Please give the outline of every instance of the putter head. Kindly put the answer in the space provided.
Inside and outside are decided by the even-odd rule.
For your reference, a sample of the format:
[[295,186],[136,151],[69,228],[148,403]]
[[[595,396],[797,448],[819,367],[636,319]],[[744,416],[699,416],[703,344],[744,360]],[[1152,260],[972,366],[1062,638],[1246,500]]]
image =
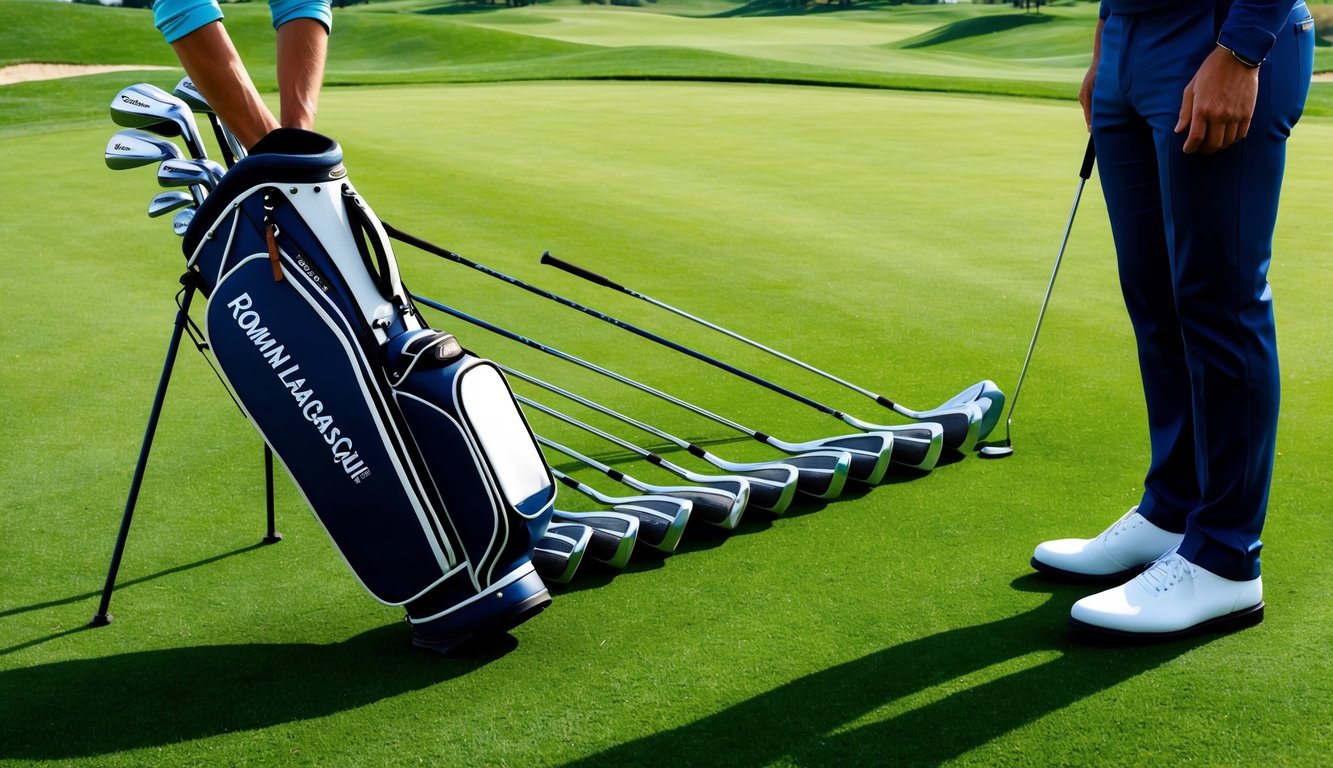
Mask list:
[[194,204],[193,196],[184,192],[173,190],[159,193],[150,200],[147,213],[150,218],[155,218]]
[[179,159],[183,156],[180,149],[174,142],[145,131],[134,129],[125,129],[114,134],[108,142],[104,154],[106,165],[113,170],[121,170],[138,167],[173,159]]

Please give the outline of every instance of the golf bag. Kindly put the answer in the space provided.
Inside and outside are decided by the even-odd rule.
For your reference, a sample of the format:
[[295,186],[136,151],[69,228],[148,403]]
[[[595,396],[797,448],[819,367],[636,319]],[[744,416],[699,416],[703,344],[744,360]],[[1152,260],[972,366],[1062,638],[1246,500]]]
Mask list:
[[478,633],[511,627],[546,607],[551,598],[531,562],[532,549],[552,516],[555,482],[503,376],[494,365],[463,350],[453,335],[426,327],[400,281],[395,258],[381,224],[347,181],[340,147],[330,139],[304,130],[275,130],[229,172],[199,210],[183,240],[186,259],[208,301],[203,331],[221,374],[243,410],[281,460],[352,571],[376,600],[405,607],[417,644],[444,650]]

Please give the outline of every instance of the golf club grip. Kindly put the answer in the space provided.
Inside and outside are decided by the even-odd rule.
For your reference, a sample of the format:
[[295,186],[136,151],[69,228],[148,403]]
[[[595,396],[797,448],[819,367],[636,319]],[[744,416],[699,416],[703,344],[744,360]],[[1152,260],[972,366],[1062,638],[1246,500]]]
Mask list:
[[628,292],[625,287],[601,275],[553,256],[548,251],[543,253],[541,260],[541,264],[548,264],[589,281],[622,292]]
[[1090,179],[1091,172],[1093,168],[1095,160],[1095,144],[1092,136],[1090,135],[1088,141],[1082,166],[1079,174],[1082,179],[1086,180]]

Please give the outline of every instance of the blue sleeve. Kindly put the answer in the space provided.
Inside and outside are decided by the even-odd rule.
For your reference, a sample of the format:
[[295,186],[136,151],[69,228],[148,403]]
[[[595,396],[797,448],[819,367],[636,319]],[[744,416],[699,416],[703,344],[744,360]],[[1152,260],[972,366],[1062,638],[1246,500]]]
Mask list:
[[269,0],[272,22],[275,29],[288,22],[300,18],[308,18],[316,20],[324,26],[326,30],[331,32],[332,23],[331,0]]
[[207,24],[222,19],[223,15],[216,0],[155,0],[152,7],[155,26],[164,36],[168,43],[172,43]]
[[1108,0],[1101,0],[1099,7],[1099,19],[1104,20],[1110,15],[1110,12]]
[[1294,6],[1292,0],[1235,0],[1219,34],[1218,43],[1252,61],[1261,62],[1268,56]]

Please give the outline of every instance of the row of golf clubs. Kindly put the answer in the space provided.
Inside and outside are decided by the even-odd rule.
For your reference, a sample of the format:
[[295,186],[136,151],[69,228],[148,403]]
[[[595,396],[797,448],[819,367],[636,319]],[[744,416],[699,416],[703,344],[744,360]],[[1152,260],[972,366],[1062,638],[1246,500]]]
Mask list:
[[[169,93],[151,84],[141,83],[123,88],[112,101],[110,111],[113,121],[124,128],[110,138],[103,155],[109,169],[120,170],[158,164],[157,181],[161,187],[169,189],[154,196],[148,206],[148,216],[154,218],[174,212],[173,232],[183,236],[199,207],[220,182],[226,170],[222,164],[208,158],[203,139],[194,116],[196,112],[207,116],[228,166],[245,155],[243,148],[217,116],[187,76]],[[172,139],[179,136],[184,142],[188,157]]]
[[[686,316],[862,392],[904,415],[921,420],[928,426],[882,427],[854,419],[712,359],[706,361],[837,416],[868,434],[835,437],[801,444],[785,443],[610,372],[592,367],[792,454],[784,461],[744,464],[728,463],[690,443],[507,367],[511,374],[663,438],[718,467],[738,474],[711,477],[691,472],[649,451],[596,429],[523,396],[519,399],[527,406],[591,432],[697,485],[689,486],[657,486],[639,481],[545,437],[540,442],[647,495],[624,497],[608,496],[557,471],[559,481],[613,509],[599,512],[559,512],[534,554],[534,561],[547,580],[566,584],[573,576],[585,552],[615,568],[625,566],[638,539],[663,552],[673,551],[692,512],[699,518],[726,529],[736,528],[748,503],[779,515],[789,506],[797,490],[822,499],[837,498],[848,478],[874,484],[883,478],[893,450],[895,429],[901,440],[923,442],[926,456],[910,466],[928,470],[937,458],[941,427],[929,419],[952,420],[950,448],[966,450],[976,444],[980,423],[999,393],[987,382],[978,384],[931,412],[916,412],[687,314]],[[170,94],[146,83],[122,89],[110,107],[114,121],[126,127],[107,144],[107,166],[118,170],[159,162],[158,182],[165,187],[189,186],[192,192],[163,192],[149,202],[150,217],[179,210],[174,223],[177,234],[183,234],[197,209],[226,171],[208,158],[193,113],[206,114],[229,165],[245,152],[187,77]],[[685,315],[601,277],[547,255],[543,262]],[[449,253],[449,257],[638,333],[634,328]],[[170,138],[180,135],[191,155],[187,161]],[[688,354],[699,355],[670,342],[664,343]],[[426,302],[459,317],[460,313]]]

